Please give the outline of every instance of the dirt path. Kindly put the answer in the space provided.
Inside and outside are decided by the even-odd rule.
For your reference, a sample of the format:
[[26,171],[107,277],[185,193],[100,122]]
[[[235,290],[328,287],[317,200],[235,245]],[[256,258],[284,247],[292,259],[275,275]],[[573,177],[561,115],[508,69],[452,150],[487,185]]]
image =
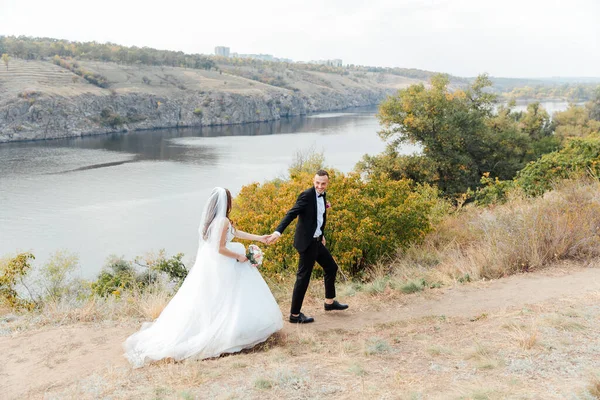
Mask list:
[[[576,268],[560,269],[556,268],[548,271],[510,277],[504,279],[430,291],[420,295],[406,296],[392,304],[380,304],[377,311],[371,311],[373,306],[354,304],[350,298],[351,308],[346,312],[327,313],[316,307],[305,312],[316,317],[316,323],[304,326],[286,324],[283,331],[289,333],[296,329],[309,330],[358,329],[376,324],[436,315],[474,317],[483,313],[521,307],[553,299],[583,296],[588,293],[600,291],[600,268]],[[9,399],[16,398],[42,398],[44,392],[67,385],[108,366],[122,367],[127,365],[121,354],[121,344],[126,337],[136,330],[137,326],[118,327],[82,324],[78,325],[31,331],[0,338],[0,397]]]
[[[485,312],[496,311],[539,303],[550,299],[583,295],[588,292],[600,291],[600,268],[557,269],[534,273],[515,275],[499,280],[482,282],[430,291],[426,295],[405,296],[400,304],[381,304],[381,310],[375,312],[363,311],[359,305],[355,305],[346,313],[331,313],[319,312],[313,327],[318,330],[359,328],[370,325],[435,315],[475,317]],[[294,328],[288,324],[285,329]]]

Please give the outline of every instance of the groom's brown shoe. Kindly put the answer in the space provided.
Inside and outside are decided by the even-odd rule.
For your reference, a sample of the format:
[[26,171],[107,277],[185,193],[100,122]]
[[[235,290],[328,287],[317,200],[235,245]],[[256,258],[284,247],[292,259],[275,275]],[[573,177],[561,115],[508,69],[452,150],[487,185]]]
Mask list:
[[314,322],[314,318],[310,317],[306,317],[303,313],[299,313],[299,315],[297,316],[290,315],[289,320],[289,322],[294,323],[300,323],[304,324],[306,323],[310,323]]
[[344,310],[348,308],[349,306],[346,304],[342,304],[337,301],[338,300],[333,300],[335,301],[331,304],[324,303],[324,307],[325,311],[340,310]]

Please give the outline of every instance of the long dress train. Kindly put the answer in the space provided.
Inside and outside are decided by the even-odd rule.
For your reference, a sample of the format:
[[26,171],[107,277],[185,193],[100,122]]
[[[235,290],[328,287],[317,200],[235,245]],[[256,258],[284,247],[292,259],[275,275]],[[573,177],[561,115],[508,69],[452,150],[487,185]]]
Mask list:
[[[125,355],[134,367],[140,367],[149,362],[170,357],[179,360],[188,358],[201,359],[219,356],[224,353],[233,353],[265,341],[275,332],[283,327],[282,314],[269,288],[257,269],[248,262],[240,263],[232,258],[224,256],[205,246],[198,251],[196,262],[178,291],[155,321],[151,323],[145,323],[141,330],[130,336],[124,343]],[[241,254],[246,252],[242,243],[231,242],[233,235],[229,230],[227,240],[227,248]]]

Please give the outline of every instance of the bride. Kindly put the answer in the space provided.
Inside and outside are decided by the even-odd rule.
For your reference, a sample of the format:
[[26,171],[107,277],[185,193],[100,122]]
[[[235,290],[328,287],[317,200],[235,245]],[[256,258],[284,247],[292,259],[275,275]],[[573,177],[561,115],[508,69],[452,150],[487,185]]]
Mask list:
[[231,242],[233,237],[264,242],[266,237],[250,234],[233,228],[229,219],[232,201],[231,193],[227,189],[216,187],[212,192],[204,209],[199,229],[200,241],[195,263],[178,291],[155,321],[144,324],[141,330],[133,334],[124,342],[125,356],[136,369],[149,362],[167,358],[178,360],[189,358],[202,359],[240,351],[265,341],[271,335],[283,327],[282,314],[269,288],[256,268],[251,265],[247,258],[244,246],[240,243]]

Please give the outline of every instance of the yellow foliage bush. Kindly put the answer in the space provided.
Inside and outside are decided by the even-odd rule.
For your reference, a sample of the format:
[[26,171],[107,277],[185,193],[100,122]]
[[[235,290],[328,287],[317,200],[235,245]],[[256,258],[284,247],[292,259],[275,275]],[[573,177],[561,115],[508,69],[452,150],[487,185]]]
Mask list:
[[19,253],[15,257],[0,261],[0,305],[5,305],[12,309],[18,310],[22,309],[31,310],[35,307],[35,303],[31,300],[21,297],[17,291],[16,286],[21,283],[24,276],[26,276],[31,267],[30,260],[36,258],[30,253]]
[[[420,240],[431,228],[431,217],[439,203],[437,190],[427,185],[416,185],[410,180],[393,181],[384,176],[374,177],[366,181],[357,173],[344,174],[336,171],[330,171],[330,183],[327,193],[327,200],[331,205],[327,212],[327,222],[325,233],[328,247],[343,272],[353,277],[362,275],[366,267],[378,261],[381,257],[394,254],[398,248]],[[284,215],[293,205],[301,192],[312,186],[313,173],[301,172],[293,175],[291,179],[271,181],[263,184],[255,183],[243,187],[235,200],[231,216],[236,228],[253,233],[264,234],[273,232]],[[282,277],[286,270],[296,271],[297,253],[293,246],[293,235],[296,224],[295,220],[276,244],[264,247],[265,259],[263,269],[268,275]]]

